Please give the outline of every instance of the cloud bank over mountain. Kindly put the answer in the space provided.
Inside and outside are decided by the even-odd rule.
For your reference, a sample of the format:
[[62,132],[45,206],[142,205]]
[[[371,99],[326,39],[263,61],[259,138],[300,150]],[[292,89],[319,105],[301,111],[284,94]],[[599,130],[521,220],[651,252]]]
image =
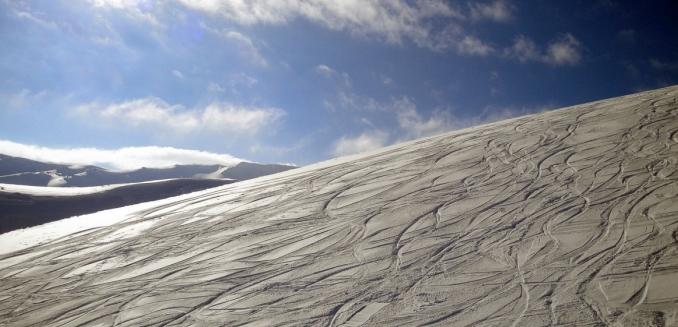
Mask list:
[[147,146],[139,147],[128,147],[117,149],[80,148],[53,148],[22,144],[5,140],[0,140],[0,152],[7,155],[25,158],[38,161],[77,165],[96,165],[115,170],[131,170],[143,167],[152,168],[164,168],[182,164],[201,164],[208,165],[212,164],[229,165],[234,165],[245,160],[226,154],[221,154],[204,151],[181,149],[170,147]]

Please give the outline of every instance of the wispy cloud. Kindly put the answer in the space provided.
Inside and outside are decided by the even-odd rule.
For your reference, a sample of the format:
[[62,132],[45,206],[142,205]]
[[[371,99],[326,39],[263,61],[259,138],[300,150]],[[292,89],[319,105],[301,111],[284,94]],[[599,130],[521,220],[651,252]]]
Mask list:
[[492,20],[498,22],[505,22],[510,20],[513,18],[512,15],[513,10],[509,4],[505,1],[501,0],[485,3],[471,3],[470,8],[471,18],[478,20],[483,19],[487,19]]
[[[331,30],[345,32],[358,37],[378,40],[392,44],[401,44],[411,42],[420,47],[440,51],[453,51],[465,56],[474,55],[484,56],[491,52],[491,47],[479,37],[466,32],[463,26],[475,21],[486,21],[501,23],[512,20],[515,9],[504,0],[472,4],[467,6],[455,4],[441,0],[425,0],[421,1],[393,0],[338,1],[332,0],[290,1],[253,0],[247,1],[211,0],[204,1],[179,0],[180,10],[186,8],[220,18],[228,22],[246,26],[259,25],[284,25],[300,19],[308,21]],[[107,10],[123,10],[126,15],[166,30],[172,23],[169,19],[177,18],[166,13],[178,11],[174,2],[154,2],[142,0],[89,0],[93,8]],[[259,44],[240,31],[214,29],[203,22],[202,26],[207,30],[218,33],[236,44],[241,54],[258,66],[266,66],[270,63],[261,53]]]
[[397,124],[396,128],[388,129],[383,126],[384,121],[380,121],[376,124],[364,117],[358,121],[369,128],[360,135],[352,136],[344,135],[335,142],[334,151],[335,156],[347,155],[374,150],[394,143],[398,143],[414,139],[436,135],[460,129],[524,115],[548,110],[557,106],[553,104],[530,107],[522,107],[510,106],[502,107],[488,106],[479,110],[478,114],[471,117],[461,118],[455,115],[450,108],[434,110],[428,115],[422,113],[411,98],[404,96],[394,99],[389,103],[380,104],[381,107],[388,108],[390,112],[394,113]]
[[350,75],[344,72],[339,72],[333,68],[324,64],[320,64],[315,67],[315,72],[324,77],[333,80],[342,86],[346,88],[350,88],[352,87]]
[[330,77],[331,77],[338,73],[333,69],[328,66],[323,64],[320,64],[315,67],[315,71],[319,74],[329,78]]
[[189,108],[179,105],[172,105],[158,98],[149,97],[118,103],[107,104],[91,103],[79,106],[74,110],[77,114],[105,121],[112,121],[133,126],[152,126],[182,133],[189,133],[205,131],[214,132],[219,132],[232,135],[237,134],[255,134],[262,128],[275,122],[285,115],[284,110],[276,108],[239,106],[231,104],[215,102],[203,108]]
[[251,38],[241,33],[234,31],[226,31],[228,32],[223,32],[223,36],[227,39],[233,42],[237,47],[240,54],[244,59],[249,60],[252,64],[263,67],[268,67],[268,62],[261,53],[258,48],[254,43]]
[[[252,144],[249,148],[249,152],[253,154],[263,154],[274,157],[280,157],[298,154],[305,149],[318,140],[318,134],[323,133],[323,131],[328,129],[322,129],[320,130],[316,130],[298,138],[298,139],[290,144],[275,145],[259,143]],[[287,162],[287,164],[298,165],[295,163]]]
[[202,125],[209,129],[226,133],[233,131],[237,133],[251,134],[256,133],[262,128],[276,121],[286,114],[279,108],[262,108],[240,107],[229,104],[217,103],[213,103],[205,108],[201,114]]
[[403,97],[394,101],[392,107],[397,113],[397,121],[402,133],[401,139],[411,139],[433,135],[452,130],[460,127],[457,123],[452,115],[447,111],[438,110],[433,112],[428,119],[424,118],[417,110],[416,106],[412,100],[406,97]]
[[241,86],[246,87],[252,87],[258,83],[258,81],[256,78],[244,73],[238,73],[230,76],[229,83],[233,88]]
[[128,170],[137,169],[142,167],[155,168],[169,167],[180,164],[210,164],[233,165],[243,160],[227,154],[221,154],[203,151],[154,146],[128,147],[117,149],[77,148],[52,148],[18,143],[6,140],[0,140],[0,153],[39,161],[73,165],[96,165],[116,170]]
[[43,91],[35,92],[25,88],[15,92],[0,92],[0,104],[6,108],[15,109],[19,109],[33,105],[45,99],[47,92]]
[[653,68],[657,70],[678,72],[678,61],[670,62],[672,61],[662,61],[654,58],[649,60],[649,62],[652,67]]
[[504,56],[515,59],[521,62],[536,61],[546,63],[554,66],[575,65],[581,61],[582,55],[582,44],[572,34],[567,33],[548,44],[547,48],[543,51],[529,38],[521,34],[515,38],[511,47],[504,49]]
[[473,118],[465,119],[459,121],[460,128],[464,128],[484,124],[490,123],[513,118],[525,115],[543,112],[559,107],[554,103],[546,103],[541,105],[529,106],[487,106],[481,110],[479,115]]
[[553,42],[548,46],[545,58],[545,62],[555,65],[574,65],[579,63],[581,59],[581,43],[571,34],[567,33]]
[[394,84],[394,80],[387,76],[382,76],[381,79],[383,85],[388,86],[393,86]]
[[324,104],[328,109],[333,110],[339,109],[356,110],[360,111],[365,110],[374,110],[383,109],[380,105],[378,101],[370,97],[363,96],[357,93],[353,88],[351,78],[349,74],[345,72],[341,72],[325,64],[321,64],[314,67],[315,72],[325,78],[334,82],[336,89],[336,96],[332,99],[325,99]]
[[457,43],[456,47],[459,54],[466,55],[472,55],[485,56],[489,54],[494,51],[493,47],[485,43],[479,39],[475,37],[471,36],[465,36],[461,41]]
[[180,71],[175,69],[171,71],[172,75],[179,79],[183,79],[184,78],[184,74]]
[[15,16],[21,19],[27,20],[40,26],[44,28],[51,29],[58,29],[59,27],[57,23],[51,20],[38,16],[38,14],[31,12],[30,8],[25,8],[26,10],[19,9],[14,11]]
[[129,17],[148,23],[156,27],[164,27],[153,13],[154,5],[153,1],[143,0],[90,0],[88,1],[93,7],[103,9],[123,9]]
[[200,23],[200,27],[205,31],[226,41],[233,45],[235,49],[241,58],[249,62],[250,64],[261,67],[268,67],[269,63],[260,50],[260,44],[247,35],[233,29],[217,28],[211,26],[205,23]]
[[221,93],[226,91],[226,89],[222,86],[219,84],[215,82],[209,82],[207,88],[208,92],[217,93]]
[[248,89],[253,87],[258,84],[259,81],[256,78],[244,73],[237,73],[229,76],[227,80],[223,85],[219,83],[211,81],[207,84],[207,91],[213,93],[223,93],[227,91],[235,95],[239,95],[244,89]]
[[341,156],[365,152],[377,149],[386,146],[389,136],[387,132],[379,130],[368,132],[366,132],[354,137],[343,136],[336,143],[334,149],[334,156]]
[[335,156],[349,155],[374,150],[390,144],[394,142],[400,142],[413,139],[437,134],[455,129],[459,127],[450,113],[443,111],[435,111],[426,119],[417,109],[415,103],[409,98],[404,96],[399,98],[394,99],[389,103],[382,103],[376,104],[379,108],[383,108],[395,114],[397,123],[397,128],[390,133],[383,128],[377,127],[375,123],[364,117],[360,118],[360,123],[366,125],[370,129],[357,136],[350,136],[344,135],[336,141],[333,152]]
[[241,1],[201,1],[179,0],[187,7],[221,16],[229,20],[243,25],[266,24],[285,24],[298,18],[303,18],[334,30],[348,31],[353,34],[378,37],[392,43],[401,43],[405,37],[420,40],[426,38],[429,32],[424,23],[425,19],[436,16],[461,16],[457,12],[447,5],[439,1],[424,1],[413,4],[400,0],[386,1],[341,1],[327,0],[305,1],[267,1],[263,0]]
[[529,38],[523,35],[518,35],[514,40],[512,46],[504,50],[505,56],[516,59],[521,62],[540,60],[542,56],[539,49],[535,43]]
[[298,19],[304,19],[333,30],[346,32],[360,37],[377,39],[393,44],[401,44],[408,40],[420,47],[428,48],[439,51],[452,50],[464,55],[486,55],[490,48],[476,37],[470,37],[461,26],[472,19],[477,20],[484,19],[502,23],[512,18],[512,8],[503,1],[480,4],[461,9],[453,7],[450,3],[438,0],[418,1],[393,0],[389,1],[372,0],[364,1],[345,1],[325,0],[303,1],[272,1],[262,0],[240,1],[202,1],[180,0],[186,7],[211,14],[242,25],[283,25]]

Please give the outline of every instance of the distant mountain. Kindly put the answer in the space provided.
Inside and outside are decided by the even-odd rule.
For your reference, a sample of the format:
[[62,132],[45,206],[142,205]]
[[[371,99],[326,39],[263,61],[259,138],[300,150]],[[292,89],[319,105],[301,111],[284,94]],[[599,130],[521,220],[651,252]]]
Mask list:
[[[296,167],[284,165],[242,162],[234,166],[214,165],[178,165],[168,168],[143,168],[131,171],[120,172],[112,171],[96,166],[73,166],[42,162],[0,154],[0,233],[33,226],[77,215],[150,201],[202,190],[230,183],[285,171]],[[28,185],[21,187],[13,187],[1,184]]]
[[96,166],[76,166],[41,162],[27,159],[0,154],[0,183],[40,186],[54,186],[73,187],[94,186],[111,184],[134,183],[156,180],[182,178],[215,179],[227,178],[237,180],[244,180],[284,171],[295,168],[294,166],[271,164],[262,164],[247,162],[242,162],[234,166],[214,165],[178,165],[168,168],[143,168],[131,171],[120,172],[112,171]]
[[118,186],[102,187],[100,191],[91,192],[87,189],[97,189],[96,187],[86,188],[81,192],[68,192],[79,188],[37,187],[30,189],[17,191],[7,185],[0,185],[0,234],[14,230],[38,225],[69,217],[86,214],[108,209],[161,199],[202,190],[235,182],[227,179],[171,179],[153,182],[139,183]]
[[245,180],[289,170],[296,167],[291,166],[275,164],[262,164],[247,162],[242,162],[238,164],[225,170],[222,174],[222,178],[228,178],[238,180]]

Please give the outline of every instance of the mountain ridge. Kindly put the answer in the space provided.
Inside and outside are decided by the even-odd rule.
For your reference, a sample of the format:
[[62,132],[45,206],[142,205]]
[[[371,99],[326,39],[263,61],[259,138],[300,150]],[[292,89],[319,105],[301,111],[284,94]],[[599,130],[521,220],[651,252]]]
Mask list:
[[65,164],[49,163],[18,157],[0,154],[0,183],[39,186],[81,187],[142,182],[156,180],[179,178],[208,178],[212,179],[223,178],[242,180],[296,168],[292,166],[276,164],[263,164],[244,161],[231,166],[223,165],[177,165],[166,168],[150,168],[144,167],[129,171],[113,171],[93,165],[77,166]]

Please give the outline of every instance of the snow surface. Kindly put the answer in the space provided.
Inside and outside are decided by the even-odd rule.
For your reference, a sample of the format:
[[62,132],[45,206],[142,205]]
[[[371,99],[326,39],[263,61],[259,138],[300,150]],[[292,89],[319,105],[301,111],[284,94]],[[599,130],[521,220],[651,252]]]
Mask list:
[[[21,229],[2,234],[0,234],[0,255],[17,251],[80,233],[134,219],[134,214],[139,211],[187,199],[212,190],[210,189],[200,191],[163,199],[126,206],[68,218],[25,229]],[[104,186],[88,187],[57,188],[28,186],[9,184],[0,184],[4,187],[9,186],[17,192],[38,195],[70,196],[93,193],[111,189],[129,184],[116,184]],[[98,241],[103,241],[128,237],[142,232],[136,228],[130,228],[126,226],[103,238]],[[167,180],[154,181],[131,184],[153,183]],[[71,193],[70,189],[76,189]],[[2,261],[0,261],[0,267],[2,267]],[[145,226],[145,229],[151,226]]]
[[375,151],[181,196],[83,216],[0,235],[0,326],[136,326],[141,325],[194,326],[670,326],[678,324],[678,89],[676,86],[504,121],[401,144]]
[[129,185],[131,184],[115,184],[87,187],[64,187],[42,186],[33,186],[13,184],[0,183],[0,191],[4,192],[17,193],[38,196],[70,196],[90,194],[97,193],[116,188],[122,186]]

